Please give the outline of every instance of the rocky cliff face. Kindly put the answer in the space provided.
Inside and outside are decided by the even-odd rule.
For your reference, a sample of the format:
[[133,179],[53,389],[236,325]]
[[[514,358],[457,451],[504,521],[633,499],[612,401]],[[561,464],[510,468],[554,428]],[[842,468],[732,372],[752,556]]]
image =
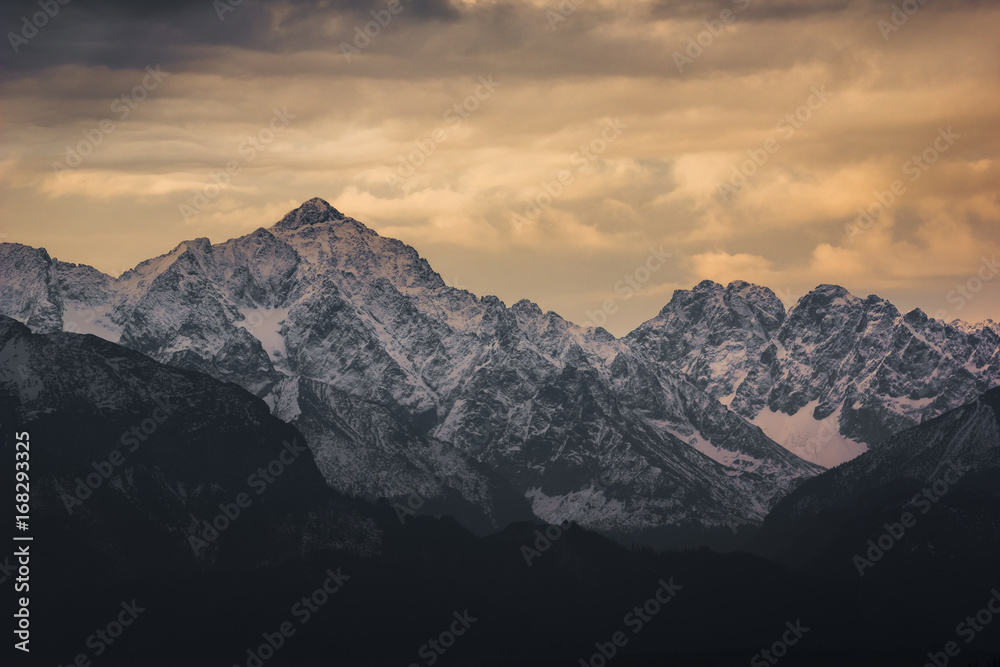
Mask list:
[[902,315],[892,304],[874,295],[861,299],[834,285],[821,285],[800,299],[787,313],[771,290],[737,281],[726,287],[706,281],[689,291],[678,291],[658,315],[625,337],[630,349],[665,368],[685,374],[697,385],[803,458],[829,467],[846,461],[895,433],[959,406],[1000,383],[1000,327],[991,321],[974,326],[959,322],[946,323],[929,318],[918,309]]
[[[0,310],[40,330],[66,329],[91,332],[167,363],[240,384],[266,400],[275,415],[302,429],[330,486],[368,497],[408,498],[413,504],[436,508],[461,506],[471,522],[486,531],[531,514],[554,523],[568,518],[594,528],[628,532],[661,525],[733,526],[759,521],[776,500],[821,469],[793,455],[712,396],[728,387],[724,381],[709,386],[602,330],[583,329],[525,300],[511,306],[447,286],[413,248],[379,235],[317,198],[292,211],[274,226],[213,246],[206,238],[188,242],[113,279],[90,269],[56,262],[42,250],[4,244],[0,256],[9,279],[0,284]],[[741,315],[758,320],[762,336],[773,329],[780,310],[764,306]],[[19,258],[12,270],[6,258]]]

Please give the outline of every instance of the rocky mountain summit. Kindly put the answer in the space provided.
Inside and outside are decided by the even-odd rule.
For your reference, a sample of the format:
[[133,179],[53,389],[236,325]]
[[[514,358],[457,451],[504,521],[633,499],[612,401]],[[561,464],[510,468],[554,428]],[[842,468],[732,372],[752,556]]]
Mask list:
[[380,235],[321,200],[313,198],[272,226],[216,245],[203,238],[184,242],[163,256],[145,261],[117,278],[50,258],[44,250],[0,244],[0,310],[39,332],[66,330],[95,334],[173,366],[197,370],[244,387],[266,400],[274,414],[302,430],[329,485],[363,497],[387,497],[424,510],[453,513],[483,532],[532,515],[550,522],[572,520],[596,529],[627,533],[663,526],[730,527],[759,522],[772,504],[803,480],[822,470],[786,450],[682,374],[600,329],[583,329],[525,300],[508,307],[498,299],[449,287],[412,247]]
[[960,321],[948,323],[930,318],[918,309],[902,315],[891,303],[874,295],[862,299],[835,285],[821,285],[804,296],[787,311],[771,290],[739,281],[724,286],[706,280],[691,290],[678,290],[660,313],[624,338],[631,349],[668,370],[677,371],[799,456],[827,467],[842,463],[898,432],[960,406],[1000,383],[1000,327],[991,321],[972,326]]
[[1000,383],[1000,326],[935,321],[918,310],[904,314],[876,295],[861,299],[836,286],[820,285],[787,311],[771,290],[737,280],[726,287],[709,281],[676,293],[659,314],[620,340],[602,329],[582,328],[526,300],[511,305],[449,286],[412,247],[380,235],[319,199],[311,199],[270,227],[216,245],[199,237],[114,278],[92,268],[53,260],[44,249],[0,244],[0,311],[41,333],[65,330],[96,335],[173,366],[195,370],[242,386],[266,401],[274,415],[301,429],[329,486],[349,494],[396,500],[411,511],[453,514],[483,533],[532,516],[552,522],[571,520],[596,529],[625,535],[665,526],[730,527],[759,522],[771,507],[800,482],[867,450],[893,434],[959,406]]

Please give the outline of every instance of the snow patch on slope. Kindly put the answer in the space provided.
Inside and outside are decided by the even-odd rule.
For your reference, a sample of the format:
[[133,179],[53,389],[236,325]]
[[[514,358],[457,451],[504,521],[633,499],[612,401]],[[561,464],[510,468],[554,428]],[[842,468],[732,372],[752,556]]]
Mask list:
[[769,408],[765,408],[750,422],[758,427],[770,438],[801,458],[829,469],[852,459],[868,450],[868,446],[841,435],[839,431],[840,409],[822,420],[816,420],[812,415],[819,402],[817,398],[801,408],[792,415],[773,411]]
[[67,300],[64,302],[63,319],[63,331],[84,334],[91,334],[117,344],[122,334],[122,327],[111,320],[112,307],[110,303],[98,306],[89,306],[83,302]]
[[733,474],[737,474],[742,471],[753,471],[763,464],[763,460],[755,458],[744,453],[728,450],[715,445],[696,429],[687,434],[667,422],[655,420],[646,420],[652,425],[670,434],[718,463],[734,470]]
[[529,501],[536,516],[551,524],[559,524],[565,521],[581,521],[586,520],[589,524],[600,525],[605,522],[611,523],[626,516],[625,507],[621,501],[607,498],[602,490],[591,484],[591,487],[557,496],[549,496],[543,493],[541,488],[531,488],[525,492],[525,496]]
[[289,308],[249,308],[244,307],[238,309],[245,320],[233,323],[246,330],[259,341],[273,363],[278,364],[284,363],[287,356],[287,352],[284,340],[280,333],[281,325],[288,316]]

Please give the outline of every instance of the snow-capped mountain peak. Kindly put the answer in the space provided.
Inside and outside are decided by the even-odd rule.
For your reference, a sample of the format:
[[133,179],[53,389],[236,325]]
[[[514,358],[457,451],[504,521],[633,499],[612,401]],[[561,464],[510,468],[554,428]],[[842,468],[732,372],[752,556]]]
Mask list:
[[[783,493],[821,469],[794,456],[675,371],[649,361],[606,332],[583,329],[525,299],[509,307],[498,299],[448,287],[413,247],[377,233],[318,198],[307,201],[275,225],[213,246],[206,238],[186,242],[87,295],[79,303],[112,324],[92,330],[168,364],[194,369],[244,386],[303,431],[329,484],[343,491],[373,497],[462,498],[458,507],[478,508],[479,521],[497,527],[512,518],[524,518],[529,501],[537,517],[556,522],[567,519],[610,531],[638,531],[671,523],[731,527],[758,520]],[[15,317],[42,312],[49,327],[64,324],[69,282],[36,281],[17,271],[19,280],[0,287],[0,307]],[[735,320],[756,321],[762,340],[784,312],[769,290],[735,282],[729,289]],[[53,261],[35,255],[42,274]]]
[[[682,373],[800,456],[829,467],[847,460],[895,433],[958,406],[1000,383],[1000,334],[994,326],[938,322],[917,309],[902,316],[893,304],[873,294],[861,299],[839,285],[823,284],[803,296],[786,314],[768,289],[735,282],[723,291],[720,285],[702,283],[690,291],[679,290],[659,315],[626,336],[632,348],[665,367]],[[741,296],[755,293],[753,300]]]
[[286,216],[273,227],[280,230],[295,230],[304,226],[321,224],[327,222],[344,220],[345,216],[322,198],[314,197],[286,215]]

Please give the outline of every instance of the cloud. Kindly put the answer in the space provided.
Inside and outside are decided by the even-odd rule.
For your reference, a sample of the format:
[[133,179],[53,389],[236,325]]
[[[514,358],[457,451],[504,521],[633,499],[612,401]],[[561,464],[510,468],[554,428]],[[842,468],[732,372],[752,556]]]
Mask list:
[[[937,302],[980,258],[998,247],[1000,148],[996,140],[1000,11],[988,2],[928,2],[885,40],[876,22],[892,13],[892,3],[856,0],[754,1],[679,71],[672,57],[733,2],[585,2],[553,30],[546,14],[557,2],[500,0],[411,2],[348,61],[341,49],[385,2],[241,2],[220,21],[208,0],[171,5],[73,0],[16,55],[9,47],[0,58],[5,73],[1,163],[3,232],[71,261],[111,264],[161,253],[185,237],[227,237],[275,222],[293,203],[318,195],[381,232],[414,244],[443,273],[512,302],[525,296],[577,320],[655,245],[671,249],[676,258],[608,324],[619,334],[656,312],[673,289],[707,278],[752,280],[798,295],[824,281],[863,293],[884,289],[909,303]],[[852,242],[844,229],[898,178],[907,187],[874,226]],[[59,178],[52,168],[105,120],[116,123],[77,168]],[[948,126],[962,136],[914,181],[904,170]],[[178,212],[233,159],[241,170],[191,219]],[[122,119],[111,105],[142,82],[148,65],[169,75]],[[276,107],[295,118],[248,161],[239,148],[265,128]],[[735,192],[721,198],[719,186],[772,139],[778,145]],[[627,127],[594,158],[579,159],[615,117]],[[783,120],[796,115],[822,85],[832,96],[795,126]],[[34,2],[15,2],[0,9],[5,25],[17,25]],[[386,180],[414,154],[420,163],[399,183]],[[482,98],[481,76],[500,84]],[[564,170],[573,177],[546,200]],[[969,308],[988,310],[986,295]]]

